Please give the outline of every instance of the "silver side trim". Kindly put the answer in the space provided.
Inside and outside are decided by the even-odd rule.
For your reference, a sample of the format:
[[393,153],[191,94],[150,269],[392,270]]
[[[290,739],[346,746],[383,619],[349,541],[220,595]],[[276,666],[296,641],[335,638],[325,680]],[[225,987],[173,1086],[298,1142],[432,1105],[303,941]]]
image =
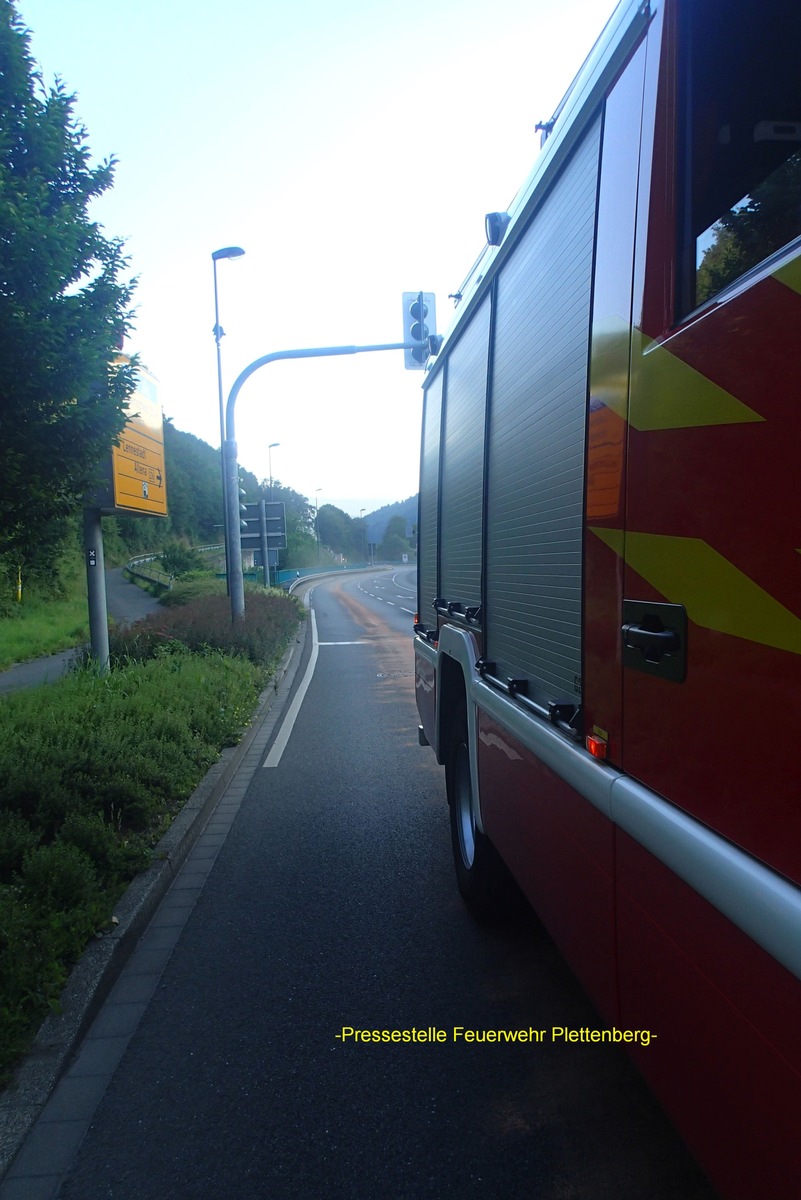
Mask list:
[[766,952],[801,981],[801,889],[640,784],[599,763],[542,720],[531,715],[482,680],[472,680],[471,699],[515,739],[633,839],[678,876]]
[[801,890],[681,811],[675,808],[630,778],[620,777],[614,784],[612,794],[612,820],[701,895],[764,950],[789,970],[796,978],[801,979]]

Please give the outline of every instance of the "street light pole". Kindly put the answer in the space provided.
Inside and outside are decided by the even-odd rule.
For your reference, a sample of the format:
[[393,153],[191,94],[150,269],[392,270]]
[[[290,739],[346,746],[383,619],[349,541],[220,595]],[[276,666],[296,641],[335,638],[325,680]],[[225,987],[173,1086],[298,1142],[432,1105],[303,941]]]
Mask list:
[[221,469],[223,516],[223,532],[225,549],[226,587],[229,595],[231,573],[230,556],[232,541],[229,532],[229,519],[226,488],[226,474],[225,451],[226,427],[222,377],[220,341],[225,332],[220,325],[219,314],[217,272],[217,260],[241,257],[245,252],[241,247],[231,246],[212,252],[214,287],[215,323],[213,331],[216,347],[221,448]]
[[[270,443],[268,446],[268,461],[269,483],[269,494],[270,504],[273,500],[273,480],[271,460],[271,450],[281,445],[278,443]],[[278,576],[278,549],[275,550],[276,558],[275,565],[276,571],[275,575],[276,587]],[[268,570],[268,577],[269,585],[272,586],[272,579]],[[270,550],[267,550],[268,562],[269,563]]]
[[271,449],[280,446],[280,443],[271,443],[268,447],[268,461],[269,479],[270,499],[271,503],[273,499],[273,481],[271,461]]
[[363,558],[366,564],[366,538],[364,522],[364,516],[365,508],[360,508],[360,520],[362,528],[361,530],[362,534],[362,542]]
[[315,491],[315,524],[317,548],[317,564],[320,565],[320,545],[319,522],[319,492],[323,489],[318,487]]

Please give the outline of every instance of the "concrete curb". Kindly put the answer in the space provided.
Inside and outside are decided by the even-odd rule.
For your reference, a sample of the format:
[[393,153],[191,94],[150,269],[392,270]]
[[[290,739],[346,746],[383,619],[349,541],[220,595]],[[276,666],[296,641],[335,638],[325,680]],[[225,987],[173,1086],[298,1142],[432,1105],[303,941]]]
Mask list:
[[0,1180],[5,1175],[129,957],[247,753],[271,709],[280,683],[289,671],[303,642],[301,621],[270,683],[260,696],[251,724],[237,746],[226,749],[195,790],[154,850],[152,865],[133,880],[114,909],[119,925],[89,945],[73,969],[60,998],[60,1011],[45,1018],[29,1051],[0,1097]]

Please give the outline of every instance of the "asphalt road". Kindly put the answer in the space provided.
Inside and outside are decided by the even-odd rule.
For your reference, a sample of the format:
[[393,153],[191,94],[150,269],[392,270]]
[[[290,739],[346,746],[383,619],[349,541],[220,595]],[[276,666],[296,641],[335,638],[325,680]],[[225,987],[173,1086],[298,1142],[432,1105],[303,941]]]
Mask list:
[[[204,1200],[428,1198],[528,1197],[539,1200],[709,1200],[711,1193],[624,1055],[608,1045],[468,1044],[451,1031],[598,1026],[598,1018],[534,918],[502,930],[475,925],[462,907],[452,877],[443,777],[431,751],[417,746],[411,640],[412,572],[318,582],[312,598],[317,635],[316,668],[279,763],[259,769],[62,1188],[60,1200]],[[443,1030],[445,1042],[363,1043],[342,1030]]]

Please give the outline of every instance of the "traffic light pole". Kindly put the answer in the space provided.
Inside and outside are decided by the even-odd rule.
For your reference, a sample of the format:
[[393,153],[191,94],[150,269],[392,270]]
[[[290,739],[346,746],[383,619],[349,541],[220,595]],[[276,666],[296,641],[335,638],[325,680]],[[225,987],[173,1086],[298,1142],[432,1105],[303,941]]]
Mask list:
[[345,346],[299,349],[273,352],[256,360],[243,370],[234,383],[229,394],[226,407],[226,430],[225,453],[226,477],[226,497],[231,546],[229,565],[229,585],[232,619],[233,624],[243,619],[245,614],[244,585],[240,539],[240,517],[238,497],[238,467],[235,428],[235,405],[241,388],[254,372],[272,362],[281,360],[326,357],[394,350],[407,350],[418,344],[397,343],[360,346]]

